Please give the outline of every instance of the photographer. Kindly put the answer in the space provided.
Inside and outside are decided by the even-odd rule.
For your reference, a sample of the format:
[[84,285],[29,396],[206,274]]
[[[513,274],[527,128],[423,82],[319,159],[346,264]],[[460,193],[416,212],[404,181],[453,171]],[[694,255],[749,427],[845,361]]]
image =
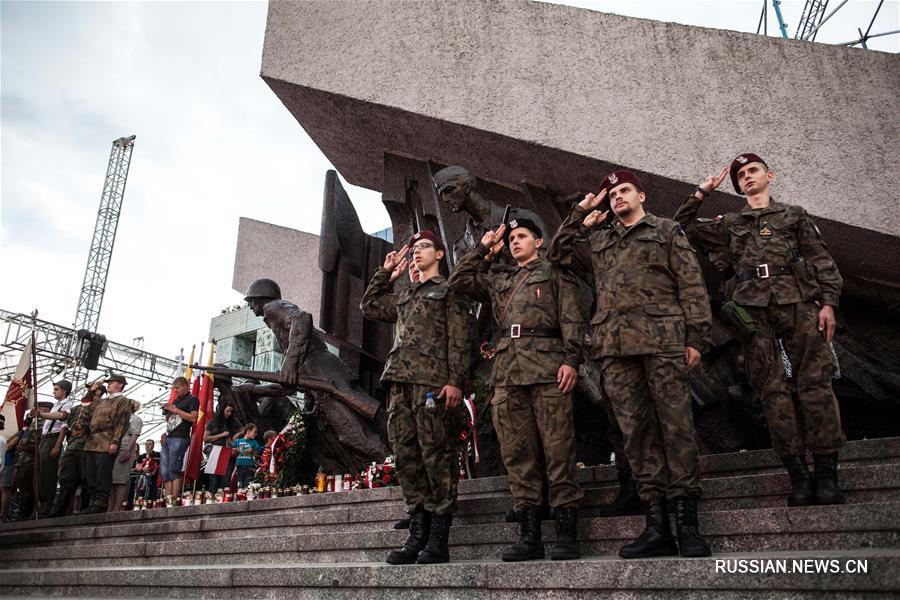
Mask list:
[[200,403],[196,397],[190,394],[187,378],[179,377],[173,381],[173,387],[177,396],[174,402],[163,405],[162,409],[166,416],[167,428],[167,436],[164,448],[164,463],[161,467],[163,471],[165,495],[175,497],[180,496],[183,477],[184,457],[189,445],[192,424],[197,421]]

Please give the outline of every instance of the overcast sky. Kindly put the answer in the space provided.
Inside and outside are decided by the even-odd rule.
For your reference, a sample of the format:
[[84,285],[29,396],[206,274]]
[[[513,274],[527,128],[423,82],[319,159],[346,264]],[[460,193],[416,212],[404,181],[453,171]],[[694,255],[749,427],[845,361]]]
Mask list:
[[[244,216],[318,234],[324,175],[330,164],[259,76],[266,12],[266,3],[182,2],[138,3],[134,2],[68,3],[0,2],[1,108],[0,121],[0,261],[6,273],[0,288],[0,309],[26,313],[37,308],[41,318],[68,326],[73,322],[112,140],[133,134],[137,136],[99,327],[110,339],[127,344],[142,336],[146,350],[169,357],[207,337],[210,318],[242,298],[230,288],[239,216]],[[757,27],[762,1],[631,1],[563,2],[631,16],[753,32]],[[878,2],[852,1],[822,29],[818,41],[841,42],[855,39],[857,26],[865,30]],[[391,225],[377,193],[347,185],[362,221],[371,232]],[[898,1],[886,1],[872,32],[898,29]],[[795,31],[804,2],[785,0],[781,6],[791,34]],[[897,35],[873,41],[869,46],[896,53],[900,46]],[[774,12],[770,9],[769,32],[776,32]]]

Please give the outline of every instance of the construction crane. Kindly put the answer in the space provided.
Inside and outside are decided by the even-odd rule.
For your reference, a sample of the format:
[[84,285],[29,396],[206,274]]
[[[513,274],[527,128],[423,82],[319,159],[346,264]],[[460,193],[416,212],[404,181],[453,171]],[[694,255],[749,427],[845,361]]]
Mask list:
[[[819,29],[841,9],[850,0],[841,0],[836,7],[827,14],[828,0],[806,0],[802,13],[795,32],[794,39],[808,41],[814,41]],[[865,32],[861,28],[857,28],[860,38],[838,44],[846,46],[854,46],[858,44],[864,49],[868,48],[867,43],[868,39],[899,34],[900,30],[894,30],[876,33],[870,32],[885,0],[880,0]],[[789,38],[787,25],[780,10],[781,0],[771,0],[778,25],[780,35],[785,39]],[[768,7],[769,0],[764,0],[756,34],[767,35]]]
[[86,368],[96,368],[99,357],[104,351],[105,338],[97,333],[101,309],[128,175],[135,137],[131,135],[113,141],[107,171],[81,290],[77,307],[74,328],[77,333],[77,339],[68,354],[74,358],[70,378],[76,385],[86,378]]

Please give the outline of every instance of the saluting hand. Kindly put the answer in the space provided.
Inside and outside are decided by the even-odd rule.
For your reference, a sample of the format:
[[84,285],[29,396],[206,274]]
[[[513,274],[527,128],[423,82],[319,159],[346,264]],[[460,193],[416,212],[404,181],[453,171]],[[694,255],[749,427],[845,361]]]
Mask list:
[[604,188],[596,196],[592,193],[588,193],[583,200],[579,202],[579,206],[584,209],[589,210],[597,208],[605,198],[607,194],[607,190]]
[[407,269],[408,263],[409,262],[405,255],[403,257],[391,273],[390,277],[390,281],[393,282],[397,280]]
[[481,244],[488,248],[490,252],[486,258],[486,260],[490,260],[501,251],[504,245],[503,236],[506,229],[506,224],[502,224],[494,231],[489,230],[484,234],[481,240]]
[[438,398],[445,398],[444,409],[446,411],[455,408],[459,405],[462,399],[462,390],[450,384],[443,386],[438,395]]
[[728,174],[729,170],[729,166],[725,166],[717,175],[708,176],[699,186],[704,194],[708,194],[719,187],[719,186]]
[[397,251],[392,251],[387,254],[383,266],[384,270],[393,272],[400,263],[406,256],[409,250],[409,245],[407,244]]
[[559,390],[564,394],[572,391],[577,383],[578,375],[578,370],[568,364],[563,364],[558,368],[557,381],[559,385]]
[[605,221],[608,215],[609,211],[605,211],[601,213],[600,211],[594,209],[583,221],[583,226],[589,229],[601,224]]

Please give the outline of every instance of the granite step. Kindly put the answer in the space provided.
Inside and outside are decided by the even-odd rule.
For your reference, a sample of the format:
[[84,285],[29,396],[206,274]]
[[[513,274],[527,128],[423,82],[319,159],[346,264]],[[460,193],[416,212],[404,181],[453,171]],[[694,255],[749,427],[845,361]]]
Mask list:
[[[142,566],[200,564],[270,564],[284,562],[379,562],[390,549],[400,546],[406,538],[406,532],[389,529],[360,532],[297,534],[286,528],[281,535],[261,535],[154,542],[139,540],[123,543],[115,535],[105,539],[106,543],[5,549],[0,570],[30,567],[53,569],[92,566]],[[900,548],[900,502],[879,504],[855,504],[816,507],[774,508],[712,512],[702,515],[701,528],[715,552],[788,551],[815,548],[821,550],[849,550],[861,548]],[[517,539],[515,524],[496,523],[488,525],[462,525],[451,528],[452,557],[457,560],[498,558],[502,549]],[[644,526],[643,517],[583,518],[579,523],[579,536],[583,553],[593,555],[615,555],[620,547],[638,536]],[[549,547],[555,539],[554,523],[544,522],[544,538]]]
[[580,600],[601,596],[616,599],[658,598],[684,599],[865,598],[894,598],[900,591],[900,549],[877,549],[727,553],[699,559],[662,558],[626,561],[608,555],[564,562],[540,561],[507,564],[495,560],[457,561],[440,565],[393,566],[373,563],[347,563],[325,564],[295,562],[272,565],[234,565],[66,568],[49,570],[29,568],[0,571],[0,585],[5,598],[36,597],[243,599],[248,598],[287,598],[329,600],[347,600],[365,595],[367,600],[409,600],[425,598],[483,600],[511,600],[526,597],[541,600]]
[[[0,548],[102,543],[111,538],[125,542],[137,536],[144,541],[168,541],[243,536],[248,537],[288,534],[360,533],[390,529],[393,523],[405,514],[399,488],[282,498],[248,502],[70,517],[4,525],[0,530]],[[704,479],[704,496],[700,503],[700,512],[783,507],[789,486],[788,477],[784,472]],[[900,464],[842,468],[840,474],[841,483],[850,504],[881,503],[900,500]],[[508,491],[460,499],[456,524],[463,525],[499,523],[512,501]],[[598,506],[611,500],[618,488],[609,485],[602,487],[586,487],[581,512],[582,517],[596,517]]]

